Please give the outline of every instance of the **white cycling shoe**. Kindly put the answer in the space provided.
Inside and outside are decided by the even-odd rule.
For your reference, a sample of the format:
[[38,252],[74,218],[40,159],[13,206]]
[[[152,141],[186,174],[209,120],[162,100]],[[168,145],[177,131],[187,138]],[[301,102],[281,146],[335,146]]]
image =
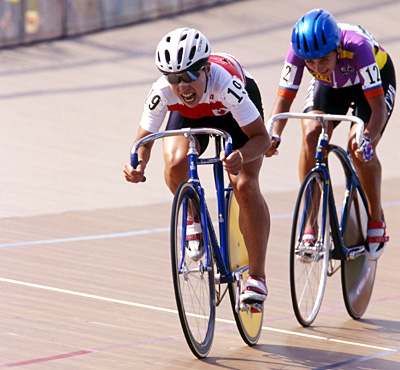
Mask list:
[[367,258],[371,261],[376,261],[380,257],[383,252],[389,237],[385,235],[386,233],[386,225],[385,220],[381,222],[368,222],[368,226],[366,242],[365,247],[365,254]]
[[240,303],[247,305],[262,305],[267,298],[268,292],[264,279],[258,276],[253,275],[249,275],[246,279],[240,296]]
[[204,246],[202,230],[201,226],[198,220],[189,219],[187,220],[186,237],[186,253],[192,260],[197,261],[204,255]]

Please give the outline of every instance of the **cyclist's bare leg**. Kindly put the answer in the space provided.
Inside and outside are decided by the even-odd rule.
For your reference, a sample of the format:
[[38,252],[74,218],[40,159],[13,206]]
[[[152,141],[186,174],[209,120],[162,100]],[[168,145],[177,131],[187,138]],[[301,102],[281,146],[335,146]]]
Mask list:
[[249,259],[249,275],[257,275],[265,280],[265,265],[267,245],[269,236],[270,226],[270,217],[268,208],[264,198],[261,193],[258,178],[263,159],[260,158],[251,162],[244,164],[242,169],[238,175],[230,175],[230,179],[234,193],[240,207],[239,222],[240,228],[247,248]]
[[[300,183],[302,183],[307,174],[315,167],[315,151],[322,128],[320,123],[316,120],[312,119],[302,119],[302,142],[299,161],[299,175]],[[328,134],[330,138],[333,130],[333,123],[329,121],[328,128]],[[325,112],[319,111],[312,111],[308,113],[314,114],[323,113]],[[318,202],[319,197],[318,193],[313,194]],[[306,228],[310,227],[313,222],[312,219],[306,227]],[[318,206],[316,203],[316,207],[311,208],[317,210]],[[311,219],[313,216],[310,212]]]
[[[320,134],[322,129],[321,124],[317,120],[311,119],[302,119],[302,142],[299,161],[299,174],[300,182],[302,182],[307,174],[308,174],[315,165],[315,151],[318,140]],[[333,130],[333,123],[329,121],[328,128],[328,134],[330,138]],[[314,114],[325,113],[320,111],[311,111],[307,113]]]
[[349,139],[349,152],[352,154],[352,158],[362,187],[368,200],[370,221],[379,222],[383,220],[383,213],[381,201],[381,185],[382,171],[381,164],[376,151],[376,147],[380,139],[376,139],[372,142],[374,154],[373,158],[367,162],[360,161],[355,156],[353,150],[351,150],[351,142],[355,135],[355,126],[352,127]]
[[[188,180],[188,163],[187,154],[189,146],[189,140],[183,136],[174,136],[172,137],[165,137],[163,142],[164,156],[165,167],[164,174],[165,180],[167,185],[173,194],[174,194],[180,184]],[[198,152],[200,150],[198,141],[196,140],[197,148]]]

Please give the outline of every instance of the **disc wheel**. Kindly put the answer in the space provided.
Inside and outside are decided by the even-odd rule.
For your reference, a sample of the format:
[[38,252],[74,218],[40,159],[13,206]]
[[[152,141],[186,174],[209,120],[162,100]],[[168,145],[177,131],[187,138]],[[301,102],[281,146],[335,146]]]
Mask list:
[[[343,260],[341,264],[342,291],[345,304],[348,313],[353,319],[360,319],[365,312],[369,303],[374,284],[377,265],[377,261],[369,261],[364,254],[353,260]],[[349,212],[344,230],[344,244],[346,247],[359,246],[364,244],[367,234],[368,213],[365,205],[357,189],[352,195]]]
[[[232,191],[227,194],[227,214],[228,236],[228,252],[230,271],[234,271],[245,266],[249,263],[247,251],[244,240],[239,228],[239,207]],[[229,293],[234,317],[240,334],[245,343],[251,346],[257,343],[261,335],[263,319],[263,311],[259,313],[252,313],[251,310],[246,311],[240,310],[236,307],[236,303],[238,292],[238,282],[236,281],[233,283],[229,284]],[[243,274],[243,282],[248,275],[248,269]]]

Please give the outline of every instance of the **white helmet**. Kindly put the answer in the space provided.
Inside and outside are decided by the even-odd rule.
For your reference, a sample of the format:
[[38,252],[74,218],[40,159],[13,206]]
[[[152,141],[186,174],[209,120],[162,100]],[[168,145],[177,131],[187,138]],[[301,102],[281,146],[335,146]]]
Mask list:
[[195,71],[201,69],[207,62],[210,55],[210,46],[208,41],[204,35],[199,31],[195,29],[183,28],[179,28],[170,32],[164,36],[158,45],[156,50],[155,61],[157,68],[164,73],[175,73],[182,72],[189,69]]

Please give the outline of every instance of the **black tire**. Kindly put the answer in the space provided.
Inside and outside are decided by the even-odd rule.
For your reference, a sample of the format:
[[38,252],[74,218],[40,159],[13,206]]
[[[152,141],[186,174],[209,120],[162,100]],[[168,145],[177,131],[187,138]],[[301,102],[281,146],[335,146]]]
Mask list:
[[[369,303],[371,297],[374,284],[377,265],[377,261],[369,261],[364,254],[353,260],[342,260],[341,266],[342,291],[346,308],[348,313],[353,319],[360,319],[365,312]],[[360,194],[357,189],[352,195],[349,212],[344,230],[344,244],[346,247],[359,246],[364,244],[366,238],[368,218],[368,214],[366,206],[362,200]]]
[[[322,300],[325,289],[329,259],[330,233],[328,198],[327,190],[324,190],[324,180],[322,174],[318,172],[312,172],[307,175],[300,188],[293,217],[290,250],[290,280],[292,304],[297,319],[300,324],[305,327],[311,325],[315,319],[322,303]],[[302,242],[304,232],[306,227],[312,227],[316,236],[315,247],[307,247],[307,244]]]
[[[231,272],[249,264],[247,250],[241,232],[240,232],[238,219],[239,215],[239,207],[232,191],[227,194],[227,210],[226,214],[227,220],[228,250],[228,254],[230,269]],[[237,282],[229,284],[229,293],[234,317],[240,334],[245,343],[251,346],[255,345],[258,341],[262,331],[263,315],[263,311],[260,313],[252,313],[249,311],[239,311],[236,307],[236,298],[238,294],[237,289]],[[243,273],[243,282],[248,275],[248,271]]]
[[[209,249],[197,262],[193,260],[186,254],[186,222],[188,215],[188,209],[190,208],[192,217],[197,217],[201,222],[200,202],[198,194],[193,186],[188,183],[182,183],[176,191],[173,202],[171,218],[171,253],[172,271],[175,296],[181,324],[186,340],[191,350],[196,357],[203,358],[207,356],[211,348],[214,334],[215,322],[215,286],[212,254]],[[208,256],[209,262],[205,262]]]

